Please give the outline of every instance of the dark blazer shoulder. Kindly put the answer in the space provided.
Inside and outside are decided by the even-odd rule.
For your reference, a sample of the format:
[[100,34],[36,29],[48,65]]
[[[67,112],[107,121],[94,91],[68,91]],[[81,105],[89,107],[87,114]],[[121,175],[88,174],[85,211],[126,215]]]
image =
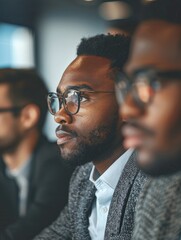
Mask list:
[[54,142],[49,141],[47,138],[43,137],[39,142],[35,149],[33,153],[32,159],[34,162],[34,159],[38,159],[38,161],[36,163],[37,165],[41,165],[45,162],[49,160],[52,160],[54,162],[61,162],[58,160],[61,160],[60,153],[57,144]]
[[42,137],[39,142],[39,143],[33,153],[32,158],[30,173],[30,180],[32,183],[43,180],[42,178],[46,177],[46,176],[45,172],[49,171],[49,175],[51,176],[50,171],[51,172],[52,170],[52,175],[54,172],[54,176],[52,176],[55,180],[56,175],[57,176],[57,180],[60,179],[64,179],[60,177],[66,175],[68,176],[64,178],[66,182],[66,179],[70,179],[71,174],[72,176],[73,169],[67,167],[63,164],[60,153],[59,149],[56,143],[54,142],[49,141],[46,137]]

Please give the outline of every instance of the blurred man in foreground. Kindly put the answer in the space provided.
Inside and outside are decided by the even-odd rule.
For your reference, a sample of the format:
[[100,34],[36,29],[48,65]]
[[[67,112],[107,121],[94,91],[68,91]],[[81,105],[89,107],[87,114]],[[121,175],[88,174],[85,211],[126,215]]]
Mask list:
[[142,22],[137,29],[133,41],[131,55],[125,67],[126,74],[121,76],[117,82],[117,95],[120,102],[124,101],[120,108],[123,118],[127,120],[129,124],[123,130],[125,137],[124,146],[138,148],[138,166],[145,172],[153,176],[152,181],[145,188],[139,203],[136,216],[135,231],[133,236],[133,240],[174,240],[178,239],[181,231],[181,2],[176,0],[159,0],[154,3],[155,13],[148,19]]
[[122,122],[119,118],[118,107],[115,96],[114,87],[114,79],[118,71],[121,71],[123,65],[127,59],[129,47],[129,39],[123,36],[99,35],[94,37],[82,40],[77,51],[77,57],[66,69],[58,86],[56,93],[49,93],[48,99],[49,109],[54,116],[55,120],[59,125],[56,131],[57,138],[57,142],[59,146],[62,158],[71,165],[83,165],[76,168],[70,183],[69,196],[68,204],[55,222],[35,239],[38,240],[42,239],[51,240],[66,240],[71,239],[78,240],[82,239],[86,240],[90,239],[94,240],[113,239],[130,240],[132,234],[135,204],[141,189],[146,179],[144,175],[135,167],[135,152],[131,149],[125,151],[122,145],[123,138],[121,134]]
[[60,159],[59,152],[55,143],[50,143],[43,135],[42,131],[47,111],[46,101],[47,89],[44,83],[34,70],[22,69],[0,69],[0,164],[0,240],[26,240],[31,239],[54,220],[65,204],[67,199],[69,174],[61,164]]

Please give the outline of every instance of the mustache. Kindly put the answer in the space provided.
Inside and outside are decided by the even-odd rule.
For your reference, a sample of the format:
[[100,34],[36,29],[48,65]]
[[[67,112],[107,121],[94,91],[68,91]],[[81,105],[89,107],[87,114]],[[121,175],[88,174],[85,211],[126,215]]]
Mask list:
[[154,136],[155,134],[154,130],[152,130],[148,128],[143,125],[138,123],[135,121],[128,121],[130,122],[125,122],[124,126],[126,127],[130,127],[129,126],[134,128],[145,134],[150,136]]
[[67,133],[73,137],[77,137],[77,133],[74,131],[68,128],[67,126],[63,125],[60,124],[56,129],[55,132],[62,131],[66,132]]

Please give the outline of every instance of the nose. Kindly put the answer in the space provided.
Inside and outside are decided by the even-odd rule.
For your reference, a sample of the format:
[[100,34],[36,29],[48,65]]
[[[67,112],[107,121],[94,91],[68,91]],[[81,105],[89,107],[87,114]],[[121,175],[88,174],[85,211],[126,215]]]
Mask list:
[[66,109],[62,108],[54,115],[54,119],[56,123],[63,124],[71,124],[72,122],[72,115],[68,114],[65,110]]
[[128,120],[135,119],[139,117],[144,114],[144,108],[139,107],[135,102],[132,97],[131,94],[128,94],[125,99],[123,103],[122,104],[121,106],[120,104],[119,112],[122,119],[126,121]]

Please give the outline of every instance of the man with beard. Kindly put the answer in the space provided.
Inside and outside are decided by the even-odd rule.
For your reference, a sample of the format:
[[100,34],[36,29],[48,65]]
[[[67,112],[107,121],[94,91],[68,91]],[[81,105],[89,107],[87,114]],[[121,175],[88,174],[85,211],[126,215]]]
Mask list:
[[69,239],[79,240],[98,239],[96,240],[109,239],[131,239],[133,223],[134,210],[137,198],[146,179],[144,175],[135,167],[135,154],[132,149],[126,151],[122,146],[122,139],[121,130],[123,122],[119,120],[118,106],[116,100],[114,90],[114,79],[117,73],[121,69],[127,58],[129,47],[129,39],[123,36],[100,35],[86,39],[83,39],[77,50],[77,56],[73,62],[68,66],[63,75],[57,89],[57,93],[49,93],[48,98],[49,111],[54,115],[55,120],[59,125],[56,131],[57,141],[62,157],[67,164],[74,165],[82,165],[76,168],[70,183],[68,204],[53,225],[43,231],[35,240],[46,239],[60,239],[64,240]]
[[[147,18],[138,27],[133,40],[132,51],[129,59],[125,67],[125,76],[122,75],[117,82],[117,95],[119,101],[125,100],[120,106],[122,117],[127,120],[129,124],[123,130],[125,136],[124,147],[133,147],[138,149],[138,166],[145,172],[154,177],[144,190],[137,208],[135,228],[133,240],[177,240],[181,234],[181,103],[181,4],[180,0],[159,0],[150,4],[148,10],[152,10],[152,14],[146,14]],[[129,77],[129,85],[127,82]]]
[[8,68],[4,69],[0,69],[0,151],[1,155],[0,160],[0,240],[26,240],[31,239],[36,235],[44,228],[53,222],[57,217],[59,212],[66,204],[68,192],[69,172],[63,167],[61,163],[58,149],[56,143],[50,143],[43,135],[42,131],[47,111],[46,101],[47,89],[44,83],[34,70],[28,69],[13,69]]

